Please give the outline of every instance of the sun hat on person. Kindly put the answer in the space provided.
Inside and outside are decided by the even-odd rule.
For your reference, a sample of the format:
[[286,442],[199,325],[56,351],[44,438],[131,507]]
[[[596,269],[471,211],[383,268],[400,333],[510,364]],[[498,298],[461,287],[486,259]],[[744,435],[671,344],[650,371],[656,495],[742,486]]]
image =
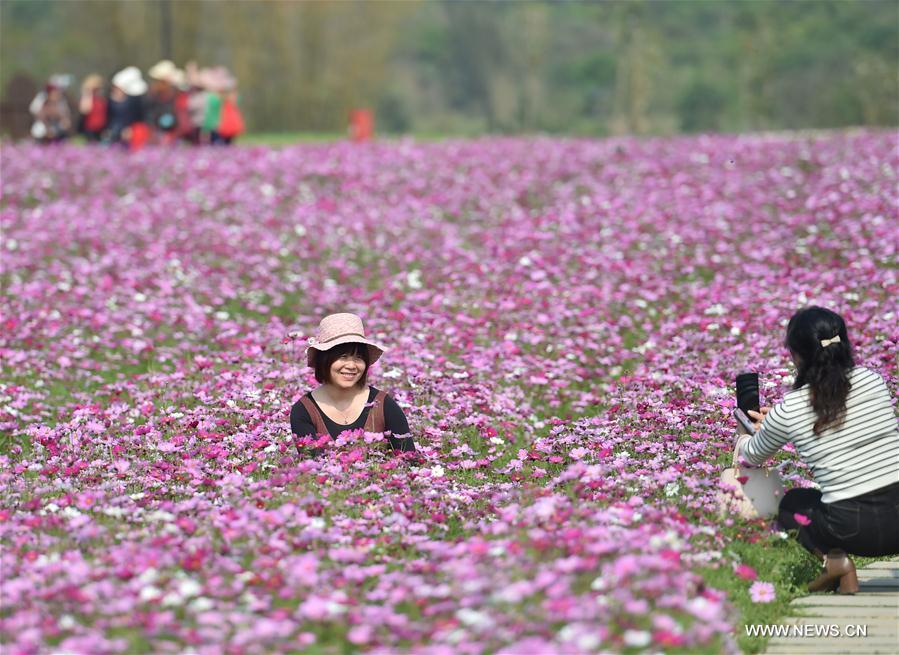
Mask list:
[[112,79],[112,85],[117,87],[123,91],[126,95],[133,96],[143,95],[147,90],[147,84],[143,79],[140,70],[133,66],[129,66],[117,73]]
[[316,335],[308,339],[308,346],[306,350],[307,364],[314,369],[316,353],[326,351],[338,345],[349,343],[357,343],[366,345],[369,352],[370,364],[374,364],[380,357],[386,349],[379,344],[365,337],[363,321],[359,316],[349,313],[339,313],[326,316],[321,321]]
[[172,61],[165,59],[160,61],[148,70],[148,76],[153,79],[162,81],[171,82],[177,68]]

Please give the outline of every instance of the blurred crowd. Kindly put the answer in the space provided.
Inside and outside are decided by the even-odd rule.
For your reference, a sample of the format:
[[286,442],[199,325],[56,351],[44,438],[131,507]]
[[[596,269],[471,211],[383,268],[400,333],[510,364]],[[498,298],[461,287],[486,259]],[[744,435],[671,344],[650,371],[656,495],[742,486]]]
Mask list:
[[135,150],[147,145],[171,145],[177,143],[227,145],[245,131],[244,120],[238,104],[237,80],[224,66],[201,68],[191,61],[182,71],[170,60],[162,60],[147,71],[148,82],[137,67],[129,66],[116,73],[108,82],[99,74],[88,75],[82,82],[76,112],[72,108],[67,92],[74,82],[70,75],[53,75],[28,107],[33,118],[31,136],[39,143],[62,142],[77,133],[83,135],[88,142],[123,145]]

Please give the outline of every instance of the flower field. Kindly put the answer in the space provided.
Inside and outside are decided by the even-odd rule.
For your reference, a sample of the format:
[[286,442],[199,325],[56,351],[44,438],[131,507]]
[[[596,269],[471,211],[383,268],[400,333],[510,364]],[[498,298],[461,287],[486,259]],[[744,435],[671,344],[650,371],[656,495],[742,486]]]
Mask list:
[[[797,592],[775,561],[799,548],[760,523],[740,524],[717,516],[718,473],[732,455],[733,376],[744,367],[760,371],[766,403],[779,401],[791,379],[782,340],[786,319],[801,306],[820,303],[845,315],[860,362],[882,373],[896,392],[899,231],[895,131],[588,141],[543,138],[313,145],[125,153],[88,147],[3,145],[0,337],[0,643],[9,654],[52,653],[419,653],[431,655],[677,652],[740,652],[744,610]],[[289,432],[288,409],[314,382],[302,352],[322,315],[355,311],[390,349],[372,370],[372,383],[391,392],[409,417],[419,456],[391,456],[378,435],[348,434],[315,460],[300,457]],[[777,460],[787,480],[808,480],[789,453]]]

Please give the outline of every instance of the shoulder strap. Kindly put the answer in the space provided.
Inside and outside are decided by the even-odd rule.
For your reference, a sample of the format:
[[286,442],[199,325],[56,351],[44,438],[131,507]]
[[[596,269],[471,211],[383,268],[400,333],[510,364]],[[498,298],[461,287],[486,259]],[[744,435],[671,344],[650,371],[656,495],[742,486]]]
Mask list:
[[300,401],[306,409],[309,414],[318,435],[320,436],[329,434],[320,411],[316,405],[310,397],[305,395],[300,398]]
[[384,433],[386,426],[384,408],[384,402],[387,395],[386,391],[381,390],[377,394],[374,400],[364,427],[365,431],[376,433]]

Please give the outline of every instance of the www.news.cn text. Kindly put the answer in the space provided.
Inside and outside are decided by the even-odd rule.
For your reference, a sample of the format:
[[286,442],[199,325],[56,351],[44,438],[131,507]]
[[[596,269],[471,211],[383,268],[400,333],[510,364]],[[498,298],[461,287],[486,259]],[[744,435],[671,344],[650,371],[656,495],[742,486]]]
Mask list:
[[829,624],[784,625],[774,624],[754,624],[745,626],[747,636],[752,637],[816,638],[835,638],[846,637],[851,638],[867,636],[867,625],[859,624],[849,624],[845,625]]

